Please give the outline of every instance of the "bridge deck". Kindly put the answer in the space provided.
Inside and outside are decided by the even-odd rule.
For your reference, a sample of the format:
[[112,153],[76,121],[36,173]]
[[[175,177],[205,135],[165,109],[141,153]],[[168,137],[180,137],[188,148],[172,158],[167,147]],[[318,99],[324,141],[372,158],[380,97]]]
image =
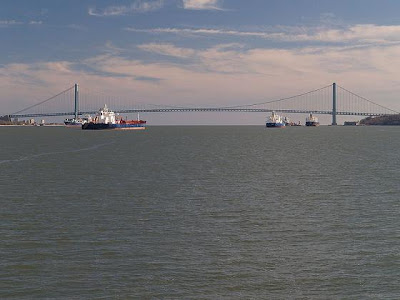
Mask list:
[[[268,113],[273,111],[283,113],[290,113],[313,114],[332,115],[332,111],[314,110],[303,110],[281,109],[268,109],[246,108],[162,108],[158,109],[136,109],[116,110],[115,113],[160,113],[183,112],[245,112],[252,113],[256,112],[261,113]],[[56,112],[52,113],[41,113],[19,114],[14,114],[8,116],[11,118],[21,118],[55,116],[74,116],[75,112]],[[337,115],[360,116],[376,116],[389,115],[389,114],[362,112],[340,111],[335,112]],[[92,115],[96,113],[96,111],[86,111],[82,112],[79,112],[79,115]],[[396,113],[392,113],[393,115]]]

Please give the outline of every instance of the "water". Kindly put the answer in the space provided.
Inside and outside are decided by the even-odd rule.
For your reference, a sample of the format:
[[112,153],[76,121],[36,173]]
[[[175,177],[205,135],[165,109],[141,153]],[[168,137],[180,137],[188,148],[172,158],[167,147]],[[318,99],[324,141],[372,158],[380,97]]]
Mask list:
[[399,195],[400,136],[398,127],[334,127],[269,129],[253,126],[221,127],[152,127],[140,132],[95,132],[49,127],[0,127],[0,188],[1,192],[0,299],[72,299],[321,299],[400,299],[400,244]]

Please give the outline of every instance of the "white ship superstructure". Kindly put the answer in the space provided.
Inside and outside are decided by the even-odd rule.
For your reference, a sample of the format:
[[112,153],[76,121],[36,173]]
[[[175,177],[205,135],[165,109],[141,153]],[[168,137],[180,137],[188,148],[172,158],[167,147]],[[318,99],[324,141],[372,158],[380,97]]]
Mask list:
[[285,127],[285,123],[283,119],[280,115],[276,114],[274,111],[270,114],[272,115],[268,117],[266,123],[266,127],[279,127],[277,128]]
[[94,122],[100,124],[116,124],[116,117],[114,112],[108,109],[107,105],[105,104],[103,108],[99,109],[99,110],[95,117]]
[[316,117],[311,114],[306,118],[306,126],[319,126],[319,122],[317,117]]

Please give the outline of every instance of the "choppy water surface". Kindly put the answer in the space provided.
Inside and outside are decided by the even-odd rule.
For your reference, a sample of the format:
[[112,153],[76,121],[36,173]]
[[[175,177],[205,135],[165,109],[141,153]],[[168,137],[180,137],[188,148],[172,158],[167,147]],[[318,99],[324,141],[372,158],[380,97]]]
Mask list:
[[400,182],[400,133],[398,127],[334,127],[270,129],[252,126],[234,127],[152,127],[140,132],[87,132],[73,129],[42,127],[38,128],[12,127],[0,128],[0,187],[1,193],[0,298],[28,299],[32,298],[199,299],[400,299]]

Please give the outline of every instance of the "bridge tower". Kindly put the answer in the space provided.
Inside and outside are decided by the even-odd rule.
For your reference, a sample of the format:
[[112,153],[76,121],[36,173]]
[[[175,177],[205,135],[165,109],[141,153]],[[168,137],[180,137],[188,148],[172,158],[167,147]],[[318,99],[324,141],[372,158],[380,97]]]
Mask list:
[[79,88],[78,84],[75,84],[74,86],[75,90],[74,97],[75,100],[74,105],[74,117],[76,121],[78,119],[79,111]]
[[336,117],[337,113],[336,90],[336,83],[333,83],[332,88],[333,86],[333,95],[332,112],[332,125],[337,125],[337,122]]

